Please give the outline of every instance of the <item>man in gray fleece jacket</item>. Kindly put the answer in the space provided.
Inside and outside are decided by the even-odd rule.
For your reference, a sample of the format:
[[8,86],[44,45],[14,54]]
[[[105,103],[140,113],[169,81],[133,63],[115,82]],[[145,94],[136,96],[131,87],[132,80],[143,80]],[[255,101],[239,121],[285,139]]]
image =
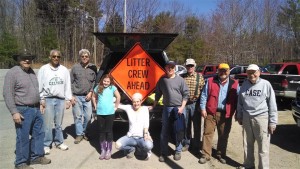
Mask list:
[[240,89],[238,101],[237,112],[236,117],[239,123],[239,124],[243,126],[244,160],[244,164],[239,168],[255,168],[254,151],[254,142],[257,141],[258,145],[259,160],[259,164],[258,168],[269,169],[269,155],[270,135],[275,131],[278,120],[277,107],[276,103],[275,94],[271,85],[268,81],[260,78],[260,70],[258,66],[254,64],[250,64],[247,69],[247,76],[249,78],[245,80]]

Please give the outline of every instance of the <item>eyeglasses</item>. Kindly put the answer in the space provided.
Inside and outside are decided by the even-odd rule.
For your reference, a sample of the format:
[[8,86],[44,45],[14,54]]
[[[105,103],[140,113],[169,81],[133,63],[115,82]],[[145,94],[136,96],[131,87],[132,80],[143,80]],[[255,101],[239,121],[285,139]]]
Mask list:
[[50,57],[55,58],[61,59],[60,58],[62,57],[58,55],[53,55]]
[[186,67],[190,67],[190,68],[195,66],[193,65],[186,65]]
[[82,55],[81,58],[89,58],[89,56],[87,55]]

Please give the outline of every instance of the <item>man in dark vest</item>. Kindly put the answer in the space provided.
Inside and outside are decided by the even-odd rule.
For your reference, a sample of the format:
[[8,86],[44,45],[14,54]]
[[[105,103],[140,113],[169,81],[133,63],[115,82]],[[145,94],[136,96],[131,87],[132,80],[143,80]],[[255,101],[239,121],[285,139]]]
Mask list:
[[239,88],[238,81],[229,78],[230,70],[229,65],[225,63],[221,63],[218,67],[218,76],[214,77],[208,78],[205,86],[202,92],[200,102],[201,115],[205,118],[204,124],[203,145],[202,151],[203,155],[199,160],[199,164],[203,164],[210,160],[212,152],[212,145],[215,128],[217,127],[218,134],[217,153],[217,157],[220,162],[224,164],[226,163],[226,152],[229,134],[231,129],[232,122],[232,118],[236,110],[237,104],[238,92]]

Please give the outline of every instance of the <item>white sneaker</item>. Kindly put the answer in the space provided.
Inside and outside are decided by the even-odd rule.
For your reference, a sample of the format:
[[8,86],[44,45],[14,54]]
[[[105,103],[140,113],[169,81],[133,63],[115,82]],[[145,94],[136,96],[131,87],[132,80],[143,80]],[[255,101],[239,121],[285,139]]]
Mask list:
[[45,155],[49,155],[50,153],[50,147],[44,147],[44,153]]
[[151,150],[150,149],[147,153],[147,157],[146,157],[145,161],[149,160],[149,158],[150,158],[152,154]]
[[68,146],[63,143],[57,146],[55,147],[64,151],[68,150]]

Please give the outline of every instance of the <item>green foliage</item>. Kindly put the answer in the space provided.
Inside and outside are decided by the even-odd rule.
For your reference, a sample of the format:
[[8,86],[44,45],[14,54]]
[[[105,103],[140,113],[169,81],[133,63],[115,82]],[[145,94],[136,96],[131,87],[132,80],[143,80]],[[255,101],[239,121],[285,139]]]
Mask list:
[[[53,49],[57,49],[58,47],[58,38],[57,40],[56,35],[55,28],[48,27],[47,29],[41,37],[41,43],[44,49],[44,51],[47,51],[48,52]],[[48,61],[48,58],[43,57],[42,60],[43,63]],[[48,54],[47,52],[47,54],[46,57]]]
[[7,64],[4,66],[9,66],[10,68],[13,62],[14,64],[14,60],[12,59],[12,55],[18,53],[19,49],[18,47],[17,38],[13,35],[7,32],[4,32],[1,37],[0,40],[0,59],[2,63]]

